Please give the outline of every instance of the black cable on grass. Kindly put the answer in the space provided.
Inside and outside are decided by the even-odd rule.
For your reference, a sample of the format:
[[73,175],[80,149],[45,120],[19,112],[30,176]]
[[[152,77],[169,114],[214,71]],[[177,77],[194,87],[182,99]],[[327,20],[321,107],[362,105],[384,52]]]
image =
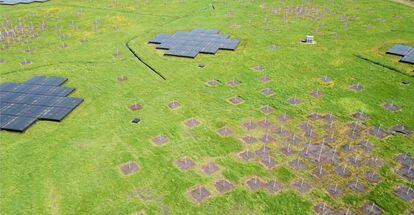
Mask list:
[[413,78],[414,76],[414,75],[411,75],[407,74],[404,72],[388,65],[386,65],[382,63],[375,61],[361,55],[357,54],[353,54],[354,56],[358,58],[366,61],[371,63],[388,69],[401,74],[405,76]]
[[[151,66],[140,58],[136,52],[129,46],[130,42],[134,40],[140,36],[141,35],[137,35],[129,40],[125,43],[126,48],[142,63],[146,66],[153,72],[158,75],[161,79],[166,80],[166,79],[161,73],[157,71]],[[160,26],[159,27],[169,24],[182,18],[188,17],[190,15],[185,15],[180,17],[179,17],[169,22],[167,22],[163,24]]]
[[127,47],[127,48],[135,57],[137,59],[147,67],[161,78],[161,79],[166,80],[166,79],[161,73],[157,71],[151,66],[146,62],[140,58],[136,52],[131,48],[129,44],[132,40],[136,39],[136,37],[133,38],[126,42],[125,46]]

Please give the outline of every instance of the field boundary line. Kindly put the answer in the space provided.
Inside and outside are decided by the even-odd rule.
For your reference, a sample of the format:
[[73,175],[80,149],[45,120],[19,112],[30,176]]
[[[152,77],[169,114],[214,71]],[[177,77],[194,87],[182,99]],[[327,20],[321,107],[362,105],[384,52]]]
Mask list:
[[373,60],[363,56],[359,54],[354,54],[354,56],[360,59],[376,65],[386,68],[392,71],[396,72],[405,76],[413,78],[414,76],[414,75],[410,75],[405,72],[402,71],[393,67],[380,62],[376,61]]
[[[113,61],[69,61],[67,62],[60,62],[48,64],[41,65],[33,67],[21,69],[19,70],[10,71],[5,73],[0,73],[0,76],[23,72],[29,71],[41,68],[58,65],[65,64],[98,64],[113,63]],[[123,61],[125,61],[124,59]]]

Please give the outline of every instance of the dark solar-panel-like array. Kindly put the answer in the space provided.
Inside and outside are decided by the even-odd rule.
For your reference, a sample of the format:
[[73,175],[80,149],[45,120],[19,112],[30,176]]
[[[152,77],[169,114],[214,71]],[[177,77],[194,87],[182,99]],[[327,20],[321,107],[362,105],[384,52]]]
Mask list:
[[12,131],[23,132],[29,128],[34,123],[38,120],[61,121],[79,105],[83,102],[83,99],[67,97],[70,94],[76,89],[62,86],[61,85],[68,80],[64,78],[34,77],[24,83],[2,83],[0,86],[0,129]]
[[410,52],[405,55],[400,61],[402,62],[414,64],[414,48],[412,48]]
[[182,57],[195,58],[199,53],[210,54],[215,54],[219,50],[231,50],[233,51],[237,48],[240,41],[236,39],[229,39],[230,36],[228,35],[219,34],[219,30],[213,30],[197,29],[190,32],[179,31],[174,34],[161,34],[157,35],[155,39],[149,41],[149,43],[158,44],[157,49],[166,49],[165,55]]
[[394,46],[389,50],[388,49],[387,54],[392,54],[400,56],[402,56],[400,62],[402,62],[414,64],[414,47],[410,46],[400,45],[398,44]]

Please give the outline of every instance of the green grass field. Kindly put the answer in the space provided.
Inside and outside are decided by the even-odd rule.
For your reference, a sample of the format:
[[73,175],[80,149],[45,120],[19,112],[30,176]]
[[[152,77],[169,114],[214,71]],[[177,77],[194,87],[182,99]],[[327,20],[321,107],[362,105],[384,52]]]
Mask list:
[[[7,50],[0,50],[0,82],[23,82],[35,75],[69,78],[66,85],[77,89],[70,97],[84,98],[84,102],[61,123],[39,121],[23,134],[5,131],[0,131],[0,214],[283,214],[314,214],[316,205],[323,203],[333,211],[348,210],[354,214],[361,214],[363,205],[374,203],[385,214],[411,214],[414,210],[413,201],[405,201],[393,193],[398,186],[414,187],[414,181],[400,176],[398,172],[401,166],[394,158],[402,152],[414,157],[414,136],[392,134],[383,139],[369,135],[374,125],[389,130],[398,123],[414,130],[414,65],[397,62],[401,57],[384,54],[395,44],[414,45],[414,8],[388,0],[287,0],[262,1],[104,0],[52,0],[48,2],[9,6],[0,6],[0,25],[7,26],[33,23],[40,36],[26,45],[23,41],[10,44]],[[283,125],[276,117],[285,113],[294,119],[282,127],[296,134],[303,140],[292,148],[298,150],[304,149],[307,143],[302,130],[298,127],[311,113],[332,114],[336,117],[336,142],[327,144],[336,150],[341,160],[340,166],[346,166],[353,173],[348,178],[337,175],[333,164],[325,164],[326,176],[320,179],[311,173],[320,166],[297,154],[285,155],[280,149],[287,146],[286,139],[260,126],[255,131],[247,131],[241,124],[251,121],[269,120],[278,128]],[[236,51],[220,51],[215,55],[201,54],[194,59],[163,56],[164,52],[147,43],[158,34],[188,31],[199,28],[216,29],[241,41]],[[242,136],[251,135],[258,139],[270,132],[275,141],[267,144],[276,163],[275,168],[268,170],[258,159],[248,162],[242,161],[237,154],[247,149],[254,151],[265,145],[260,142],[248,145],[241,141]],[[256,192],[249,189],[245,182],[255,175],[264,181],[275,180],[284,186],[278,193],[271,193],[264,188]],[[350,116],[359,110],[369,114],[357,139],[347,137],[350,128],[347,124],[356,120]],[[197,204],[188,194],[199,185],[210,191],[210,198]],[[119,166],[129,161],[136,161],[142,169],[132,175],[124,176]],[[235,186],[231,192],[222,194],[215,189],[215,181],[225,179]],[[326,133],[323,129],[326,121],[310,121],[318,135],[311,142],[321,142]],[[190,157],[196,166],[190,171],[181,171],[175,163],[183,157]],[[221,169],[210,176],[203,173],[201,168],[213,160]],[[312,186],[311,190],[304,194],[295,190],[293,184],[302,179]],[[137,59],[126,47],[127,42],[140,58],[164,76],[163,80]],[[336,183],[344,192],[336,198],[329,194],[325,188]],[[157,147],[151,139],[160,134],[168,136],[169,143]],[[365,192],[357,192],[347,187],[355,179],[364,185]],[[299,43],[308,34],[316,36],[317,45],[306,45]],[[298,158],[308,167],[299,171],[291,167],[289,163]],[[373,150],[368,153],[356,145],[366,139],[373,145]],[[230,137],[219,137],[217,130],[226,126],[234,132]],[[374,183],[369,182],[364,175],[367,171],[373,171],[381,177]],[[189,129],[183,122],[193,117],[200,121],[200,126]],[[382,108],[385,103],[392,103],[401,107],[401,111],[393,112]],[[372,167],[364,162],[376,157],[383,162],[383,166]],[[245,103],[233,106],[226,100],[235,96],[241,97]],[[266,117],[259,109],[267,104],[276,111]],[[175,100],[181,103],[179,110],[170,110],[166,104]],[[363,163],[355,168],[347,160],[357,156]],[[365,88],[360,92],[351,91],[348,87],[358,83]],[[267,98],[260,92],[270,87],[276,94]],[[310,93],[317,89],[325,95],[321,99],[313,98]],[[142,104],[143,110],[130,111],[128,107],[135,103]],[[289,105],[288,98],[300,98],[302,103],[298,105]],[[349,154],[340,150],[342,145],[351,145],[353,150]],[[209,87],[205,83],[211,80],[220,80],[219,86]],[[233,80],[241,82],[241,86],[229,87],[226,83]],[[334,81],[326,85],[320,79],[326,75]],[[271,82],[262,83],[258,80],[265,76],[271,77]],[[130,122],[137,116],[143,121],[137,125]],[[47,29],[40,31],[41,21],[46,21]],[[20,66],[25,59],[31,61],[30,65]],[[112,55],[118,50],[122,54],[119,58]],[[120,76],[126,76],[128,81],[118,81]],[[402,85],[403,80],[411,81],[411,85]],[[257,66],[263,66],[263,71],[254,71]],[[0,48],[8,43],[0,40]],[[205,64],[205,68],[199,68],[198,64]]]

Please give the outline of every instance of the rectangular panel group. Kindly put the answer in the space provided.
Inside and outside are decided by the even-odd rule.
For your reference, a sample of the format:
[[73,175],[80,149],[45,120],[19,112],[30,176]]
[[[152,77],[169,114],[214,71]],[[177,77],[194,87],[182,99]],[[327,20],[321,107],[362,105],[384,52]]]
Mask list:
[[402,56],[401,60],[399,61],[401,62],[414,64],[414,47],[397,44],[398,45],[394,45],[391,49],[387,51],[387,54],[391,54],[395,55]]
[[166,49],[165,55],[184,57],[194,58],[200,53],[211,54],[215,54],[219,50],[234,50],[237,48],[240,41],[235,39],[229,39],[230,35],[225,35],[219,34],[219,30],[207,29],[209,30],[201,29],[196,29],[190,32],[179,31],[174,34],[161,34],[157,35],[155,39],[149,41],[149,43],[158,44],[157,49]]
[[411,51],[407,53],[400,61],[402,62],[414,64],[414,48],[410,50]]
[[24,83],[2,83],[0,86],[0,129],[5,130],[22,132],[26,130],[34,123],[38,120],[61,121],[79,105],[83,102],[83,99],[66,97],[75,90],[74,88],[62,87],[60,86],[68,80],[65,78],[34,77]]

